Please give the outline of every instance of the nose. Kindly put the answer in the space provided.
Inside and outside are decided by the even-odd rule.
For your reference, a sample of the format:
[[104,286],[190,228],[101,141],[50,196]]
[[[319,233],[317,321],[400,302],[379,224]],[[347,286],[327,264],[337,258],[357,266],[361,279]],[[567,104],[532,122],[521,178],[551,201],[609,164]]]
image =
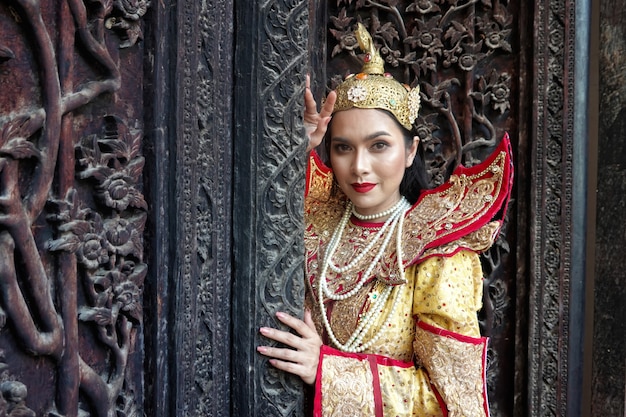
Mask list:
[[360,176],[364,174],[369,173],[370,167],[370,163],[369,158],[365,150],[357,150],[354,155],[352,166],[352,170],[355,175]]

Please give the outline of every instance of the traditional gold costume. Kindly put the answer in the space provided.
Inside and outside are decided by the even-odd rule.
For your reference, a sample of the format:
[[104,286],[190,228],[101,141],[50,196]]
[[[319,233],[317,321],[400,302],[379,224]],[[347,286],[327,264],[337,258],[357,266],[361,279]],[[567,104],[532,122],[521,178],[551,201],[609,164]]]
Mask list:
[[[314,415],[327,417],[416,416],[484,417],[489,415],[485,384],[486,338],[480,336],[477,314],[482,305],[483,274],[478,254],[491,246],[498,235],[511,188],[512,174],[509,138],[505,135],[499,146],[485,162],[471,168],[458,167],[445,185],[422,193],[417,202],[411,206],[404,199],[388,212],[393,214],[383,223],[375,223],[351,211],[351,204],[342,193],[331,193],[333,175],[314,152],[310,158],[305,205],[306,305],[312,311],[317,330],[324,338],[315,386]],[[366,54],[363,72],[347,78],[337,89],[335,112],[357,107],[387,110],[409,131],[419,109],[419,89],[402,85],[384,72],[383,63],[368,33],[360,25],[355,35]]]
[[[485,381],[486,338],[480,336],[476,314],[482,305],[482,286],[483,274],[478,254],[492,246],[502,222],[493,218],[502,212],[508,200],[512,177],[509,139],[505,137],[489,159],[473,168],[458,168],[446,184],[423,193],[419,200],[405,213],[402,240],[404,282],[398,279],[397,248],[389,245],[363,286],[351,296],[341,300],[324,299],[324,310],[335,337],[341,345],[345,344],[360,324],[374,316],[370,310],[387,289],[391,291],[376,317],[351,353],[334,348],[325,327],[319,302],[319,278],[326,249],[346,207],[347,201],[343,195],[331,196],[332,173],[315,154],[311,155],[305,210],[306,229],[305,234],[307,288],[306,303],[313,313],[317,329],[324,337],[316,385],[315,416],[488,416]],[[383,225],[352,218],[348,222],[332,261],[339,265],[349,264]],[[328,271],[325,278],[331,291],[337,294],[350,293],[362,276]],[[382,243],[373,246],[354,268],[362,273]],[[358,347],[371,340],[376,340],[361,352]]]

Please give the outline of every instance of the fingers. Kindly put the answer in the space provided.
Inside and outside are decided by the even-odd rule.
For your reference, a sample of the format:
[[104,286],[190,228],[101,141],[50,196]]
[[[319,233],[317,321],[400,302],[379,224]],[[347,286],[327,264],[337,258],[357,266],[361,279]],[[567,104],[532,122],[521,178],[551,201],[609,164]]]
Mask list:
[[[314,327],[312,328],[303,321],[288,314],[281,312],[277,312],[276,316],[280,321],[296,331],[299,334],[304,337],[313,337],[318,335]],[[305,320],[306,318],[306,311],[305,313]]]
[[304,320],[305,324],[309,327],[317,332],[315,328],[315,325],[312,318],[312,314],[310,310],[308,309],[305,310]]
[[289,347],[288,348],[267,346],[258,346],[257,351],[263,355],[270,358],[270,363],[278,369],[300,376],[304,382],[311,384],[315,382],[320,351],[322,341],[315,328],[310,311],[307,310],[304,317],[304,321],[284,313],[277,313],[276,315],[280,321],[296,331],[300,336],[284,331],[268,327],[262,327],[259,333],[268,338]]
[[260,329],[260,333],[267,338],[283,344],[295,349],[301,348],[304,343],[305,339],[286,331],[277,330],[272,328],[263,327]]
[[336,103],[337,95],[335,91],[331,91],[328,95],[325,101],[319,114],[320,118],[325,118],[331,116],[333,112],[335,103]]
[[306,79],[305,90],[305,118],[307,118],[306,116],[313,117],[318,117],[317,108],[317,104],[313,95],[311,89],[310,75],[307,74]]
[[[307,384],[311,385],[315,382],[319,360],[319,357],[312,357],[305,362],[300,362],[291,357],[290,355],[285,355],[287,360],[278,359],[281,354],[278,349],[267,347],[259,347],[257,350],[262,354],[270,358],[269,361],[271,365],[278,369],[291,373],[300,377]],[[287,351],[284,348],[283,351]]]

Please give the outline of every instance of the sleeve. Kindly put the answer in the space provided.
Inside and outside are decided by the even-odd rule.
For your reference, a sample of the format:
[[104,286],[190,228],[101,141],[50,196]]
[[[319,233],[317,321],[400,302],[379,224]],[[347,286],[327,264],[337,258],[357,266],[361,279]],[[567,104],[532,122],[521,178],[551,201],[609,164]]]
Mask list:
[[342,352],[325,345],[321,349],[315,390],[314,411],[313,416],[318,417],[340,416],[361,417],[372,417],[401,416],[439,417],[443,416],[440,399],[436,395],[424,370],[416,368],[413,362],[403,362],[380,355],[372,354]]
[[414,348],[417,363],[426,369],[431,382],[440,395],[450,417],[484,417],[489,415],[485,381],[487,338],[480,337],[477,314],[482,304],[482,270],[478,256],[475,252],[465,250],[450,257],[437,257],[428,259],[417,266],[413,312],[416,319],[416,329]]

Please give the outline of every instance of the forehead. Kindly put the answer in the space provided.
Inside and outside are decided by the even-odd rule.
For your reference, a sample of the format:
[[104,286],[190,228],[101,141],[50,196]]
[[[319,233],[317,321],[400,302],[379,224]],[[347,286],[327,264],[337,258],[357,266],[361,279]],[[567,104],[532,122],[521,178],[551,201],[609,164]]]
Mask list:
[[338,135],[340,131],[342,135],[347,132],[351,132],[365,134],[377,131],[385,131],[391,134],[396,135],[403,136],[403,133],[398,124],[389,113],[378,109],[372,109],[350,108],[352,109],[339,111],[334,114],[330,128],[332,135]]

